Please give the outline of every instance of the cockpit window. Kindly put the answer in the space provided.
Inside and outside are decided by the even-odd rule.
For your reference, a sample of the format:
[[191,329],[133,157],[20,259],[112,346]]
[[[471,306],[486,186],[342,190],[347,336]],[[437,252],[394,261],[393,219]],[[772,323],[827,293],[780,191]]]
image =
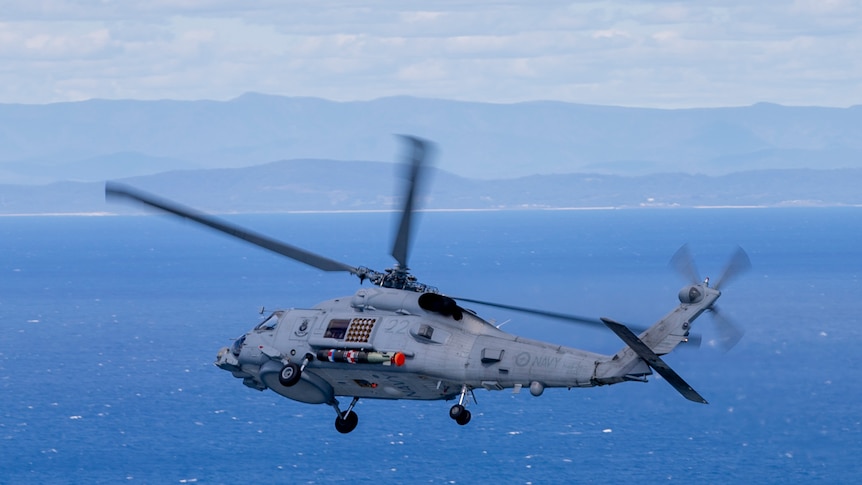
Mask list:
[[274,330],[277,326],[282,312],[274,312],[268,317],[258,325],[255,328],[256,331],[269,331]]
[[239,357],[241,350],[246,338],[246,335],[244,335],[234,341],[231,347],[231,351],[235,357]]

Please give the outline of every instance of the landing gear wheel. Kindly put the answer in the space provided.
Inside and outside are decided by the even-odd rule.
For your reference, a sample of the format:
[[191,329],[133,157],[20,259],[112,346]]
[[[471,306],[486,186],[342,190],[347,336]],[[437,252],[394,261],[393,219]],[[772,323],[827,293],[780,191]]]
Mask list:
[[464,406],[460,404],[456,404],[451,407],[449,413],[450,418],[454,420],[458,420],[463,413],[467,412]]
[[470,411],[465,409],[455,420],[457,424],[463,426],[469,423],[471,419],[471,413]]
[[280,372],[278,377],[280,384],[286,387],[290,387],[296,384],[300,380],[301,374],[301,369],[297,364],[293,363],[289,363],[284,366]]
[[355,429],[358,423],[358,415],[352,411],[348,411],[341,416],[337,417],[335,421],[335,426],[336,430],[340,433],[345,434],[349,433]]

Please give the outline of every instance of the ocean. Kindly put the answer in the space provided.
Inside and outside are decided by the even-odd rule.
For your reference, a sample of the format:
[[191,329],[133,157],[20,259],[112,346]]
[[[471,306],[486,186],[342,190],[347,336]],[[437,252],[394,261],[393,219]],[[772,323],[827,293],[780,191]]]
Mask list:
[[[2,217],[0,226],[0,483],[316,483],[382,481],[389,483],[719,483],[855,483],[862,474],[862,387],[862,321],[862,208],[777,208],[773,209],[674,209],[420,213],[410,260],[413,274],[447,294],[648,325],[677,305],[677,292],[686,282],[668,268],[668,260],[681,245],[688,242],[702,275],[716,277],[737,244],[748,252],[754,269],[722,288],[721,314],[747,331],[741,342],[727,353],[716,348],[711,315],[703,315],[693,327],[703,338],[700,348],[680,348],[664,359],[711,404],[689,403],[656,375],[649,382],[570,390],[549,389],[539,398],[523,392],[477,390],[470,424],[458,427],[448,416],[449,402],[359,401],[359,427],[348,436],[335,432],[331,407],[296,403],[269,392],[256,392],[213,365],[217,350],[261,321],[260,309],[310,307],[323,300],[354,293],[360,283],[354,276],[322,272],[205,229],[164,216],[56,217]],[[389,255],[394,216],[383,213],[232,215],[229,220],[350,264],[382,270],[394,263]],[[497,309],[471,307],[510,333],[605,353],[616,352],[623,345],[612,333]]]

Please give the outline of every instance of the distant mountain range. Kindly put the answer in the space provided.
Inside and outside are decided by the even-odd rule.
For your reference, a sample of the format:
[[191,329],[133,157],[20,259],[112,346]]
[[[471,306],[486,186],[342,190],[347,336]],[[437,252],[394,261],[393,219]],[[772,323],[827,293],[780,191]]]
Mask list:
[[495,104],[398,97],[356,103],[250,94],[228,101],[91,101],[37,105],[0,105],[0,213],[93,212],[125,210],[104,204],[102,181],[123,180],[212,211],[376,210],[392,208],[397,170],[390,162],[398,160],[402,149],[392,133],[409,133],[436,141],[436,180],[428,193],[428,209],[606,206],[813,205],[860,204],[862,160],[862,105],[849,108],[787,107],[767,103],[735,108],[666,110],[582,105],[554,102]]
[[[758,206],[817,206],[862,205],[862,169],[811,170],[807,169],[751,171],[719,176],[676,174],[632,176],[585,174],[539,175],[510,179],[484,180],[466,178],[434,169],[422,197],[422,207],[429,210],[481,209],[496,210],[583,208]],[[397,195],[401,192],[400,165],[381,162],[354,162],[323,160],[290,160],[242,168],[174,171],[123,179],[119,181],[211,213],[306,211],[358,211],[393,210],[399,207]],[[100,182],[59,182],[46,185],[0,185],[0,214],[89,213],[142,213],[141,207],[119,203],[105,203],[104,184]]]
[[533,102],[509,104],[476,103],[406,97],[394,97],[362,102],[337,102],[320,99],[247,94],[229,101],[157,101],[99,100],[41,105],[0,104],[0,183],[48,183],[67,180],[96,181],[156,173],[170,169],[248,167],[278,160],[315,158],[341,160],[394,161],[400,149],[392,133],[409,133],[438,142],[437,167],[460,176],[481,179],[512,178],[540,174],[588,172],[621,175],[639,175],[668,172],[719,175],[746,170],[862,168],[862,105],[849,108],[790,107],[762,103],[747,107],[667,110],[584,105],[556,102]]

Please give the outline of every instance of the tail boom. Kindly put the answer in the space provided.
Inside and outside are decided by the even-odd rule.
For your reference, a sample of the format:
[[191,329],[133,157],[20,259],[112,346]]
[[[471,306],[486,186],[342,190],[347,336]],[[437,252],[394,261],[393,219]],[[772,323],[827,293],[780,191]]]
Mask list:
[[644,380],[653,370],[663,377],[679,392],[690,401],[707,404],[706,400],[690,386],[659,357],[668,353],[687,338],[692,322],[711,307],[721,294],[718,290],[711,288],[705,283],[685,287],[679,292],[680,305],[655,324],[637,336],[625,325],[606,318],[600,320],[627,345],[611,358],[597,363],[594,381],[598,384],[611,384],[626,381]]

